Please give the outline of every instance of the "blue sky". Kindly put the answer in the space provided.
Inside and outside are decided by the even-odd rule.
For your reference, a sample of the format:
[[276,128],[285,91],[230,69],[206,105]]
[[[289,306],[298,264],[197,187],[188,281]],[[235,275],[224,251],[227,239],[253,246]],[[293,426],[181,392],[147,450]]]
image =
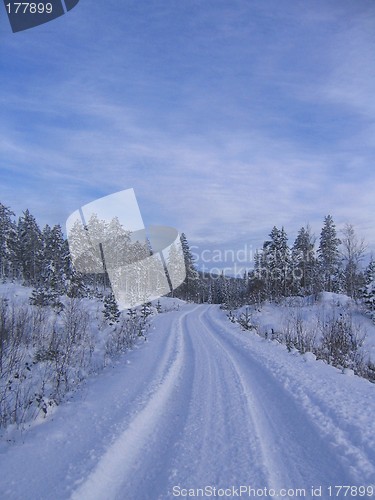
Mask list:
[[81,0],[77,7],[61,18],[31,30],[12,34],[3,8],[0,19],[0,201],[19,213],[28,207],[41,224],[63,223],[79,206],[122,189],[134,188],[145,223],[171,225],[186,233],[190,243],[202,249],[258,247],[274,225],[285,227],[292,242],[299,228],[309,222],[318,236],[325,215],[332,214],[339,229],[348,221],[375,251],[375,170],[374,166],[375,120],[375,2],[371,0],[203,0],[107,1]]

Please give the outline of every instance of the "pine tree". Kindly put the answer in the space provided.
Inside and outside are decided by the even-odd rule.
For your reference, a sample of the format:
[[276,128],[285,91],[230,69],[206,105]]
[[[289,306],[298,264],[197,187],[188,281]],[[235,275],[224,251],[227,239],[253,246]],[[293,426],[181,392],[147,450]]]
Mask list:
[[61,312],[63,310],[64,306],[60,299],[59,294],[54,290],[48,287],[42,283],[40,283],[34,287],[31,293],[29,301],[32,305],[40,306],[44,307],[45,306],[52,306],[57,312]]
[[290,273],[291,269],[291,261],[290,250],[288,244],[288,240],[287,235],[283,227],[282,227],[277,244],[277,250],[279,254],[280,261],[280,268],[282,275],[282,296],[288,296],[290,292],[291,277]]
[[117,217],[114,217],[107,225],[105,229],[105,238],[102,242],[103,251],[105,256],[106,264],[107,268],[111,270],[121,267],[132,261],[129,255],[131,244],[131,233],[125,230]]
[[219,277],[216,281],[216,303],[227,305],[229,302],[229,297],[228,290],[227,279],[225,276],[223,271],[222,271]]
[[184,282],[181,286],[179,290],[181,290],[183,294],[183,299],[190,301],[197,301],[198,292],[198,285],[199,275],[195,267],[193,255],[192,254],[186,237],[184,233],[182,233],[180,239],[183,253],[186,271],[186,276]]
[[318,258],[320,274],[322,280],[321,285],[322,289],[329,292],[339,292],[341,287],[340,284],[341,279],[340,264],[341,262],[339,248],[341,241],[337,236],[336,229],[332,216],[329,215],[324,218],[324,225],[321,232],[320,239],[320,245],[318,251]]
[[150,315],[152,315],[152,303],[148,301],[143,304],[141,308],[141,317],[143,322],[145,322]]
[[118,322],[119,322],[120,313],[116,299],[112,292],[108,294],[107,294],[104,299],[104,306],[103,313],[104,317],[110,326],[111,325],[112,325]]
[[41,270],[42,260],[43,244],[42,233],[35,219],[27,209],[19,219],[18,226],[18,259],[20,263],[22,271],[22,276],[26,284],[30,285],[34,285],[37,283]]
[[65,293],[68,297],[73,298],[82,298],[88,296],[88,290],[85,284],[84,279],[84,275],[77,270],[73,264],[69,248],[68,242],[65,238],[61,249],[61,253],[64,281],[65,279],[64,287]]
[[16,277],[16,251],[17,235],[16,226],[13,221],[14,213],[7,207],[0,203],[0,279],[11,278]]
[[34,278],[35,286],[30,299],[30,303],[35,305],[44,306],[50,305],[59,310],[63,309],[62,303],[59,297],[66,292],[66,279],[64,265],[64,256],[65,242],[60,225],[52,228],[47,224],[41,233],[42,239],[42,246],[39,253],[39,262],[38,275]]
[[364,281],[364,277],[360,267],[361,267],[361,262],[365,253],[365,246],[364,239],[359,239],[356,234],[352,224],[346,224],[342,232],[342,244],[343,250],[342,255],[344,267],[343,272],[343,282],[346,294],[354,299],[358,298],[360,289],[362,288]]
[[100,244],[106,241],[106,237],[107,222],[99,219],[96,214],[92,214],[84,227],[82,225],[80,221],[76,221],[69,229],[68,239],[70,255],[76,272],[84,277],[85,283],[93,289],[97,295],[102,294],[105,282],[103,264],[100,248]]
[[213,297],[212,282],[210,281],[208,285],[207,302],[208,304],[212,304],[213,302]]
[[266,259],[262,251],[256,250],[254,257],[254,269],[248,273],[247,283],[248,282],[247,294],[252,302],[259,304],[268,298],[268,276],[266,264]]
[[366,306],[369,310],[372,317],[375,323],[375,260],[372,256],[370,263],[366,269],[365,276],[365,285],[362,290],[363,292],[363,299]]
[[266,287],[267,295],[273,300],[277,300],[283,296],[287,296],[289,292],[291,279],[290,276],[290,251],[287,242],[287,236],[283,227],[280,231],[275,225],[270,234],[271,240],[265,242],[263,249],[262,267],[265,269],[266,277]]
[[185,261],[182,261],[179,250],[175,244],[170,245],[169,253],[167,263],[167,268],[170,281],[172,288],[172,298],[174,295],[174,289],[178,287],[183,281],[185,277],[186,271]]
[[60,226],[56,225],[51,229],[47,224],[42,232],[43,242],[43,254],[42,252],[40,279],[46,287],[61,295],[66,293],[66,284],[67,280],[66,269],[66,243]]
[[311,233],[311,228],[307,224],[307,227],[302,227],[299,231],[293,246],[291,258],[292,262],[292,286],[293,294],[300,295],[309,295],[315,292],[315,287],[314,285],[315,281],[317,263],[314,250],[315,238]]

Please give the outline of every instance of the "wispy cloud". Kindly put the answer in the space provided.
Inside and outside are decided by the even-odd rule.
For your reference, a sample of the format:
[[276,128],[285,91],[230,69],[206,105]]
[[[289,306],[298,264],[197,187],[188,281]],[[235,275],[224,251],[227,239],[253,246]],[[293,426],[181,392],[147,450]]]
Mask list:
[[2,50],[6,68],[0,76],[3,92],[0,98],[0,168],[2,173],[1,198],[17,211],[28,206],[43,223],[64,222],[71,211],[94,199],[131,186],[135,189],[146,222],[168,224],[185,231],[193,244],[234,246],[245,240],[258,246],[274,225],[284,225],[293,237],[300,226],[309,222],[318,233],[324,216],[331,212],[339,224],[353,222],[375,248],[375,230],[371,218],[375,210],[373,156],[375,66],[373,62],[375,12],[370,3],[356,8],[351,2],[318,2],[313,8],[304,2],[250,2],[240,0],[230,4],[191,2],[191,6],[161,2],[146,6],[109,1],[104,14],[97,4],[88,1],[54,24],[19,37],[7,36]]

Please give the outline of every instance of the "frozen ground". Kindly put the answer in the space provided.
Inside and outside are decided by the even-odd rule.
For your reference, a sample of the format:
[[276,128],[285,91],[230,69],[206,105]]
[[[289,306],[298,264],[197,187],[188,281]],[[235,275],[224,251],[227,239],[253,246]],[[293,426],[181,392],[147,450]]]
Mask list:
[[[247,310],[251,315],[251,321],[258,329],[258,331],[263,337],[267,331],[269,335],[272,330],[276,333],[286,329],[288,324],[295,329],[295,322],[298,318],[302,322],[306,331],[319,332],[319,324],[342,315],[349,316],[354,328],[359,337],[364,337],[363,349],[366,354],[365,358],[370,358],[375,364],[375,325],[368,315],[366,316],[364,307],[347,296],[330,292],[323,292],[319,294],[317,301],[312,297],[289,297],[279,304],[267,303],[258,308],[254,306],[244,306],[236,311],[236,315],[243,313]],[[319,333],[317,333],[317,341],[319,338]]]
[[[16,443],[2,443],[0,450],[0,499],[150,500],[163,499],[188,493],[204,498],[196,489],[211,486],[218,488],[235,488],[246,485],[256,488],[274,488],[277,495],[285,489],[300,488],[306,492],[294,498],[311,498],[311,487],[323,487],[321,498],[329,498],[328,487],[338,485],[373,485],[375,481],[375,385],[359,377],[343,375],[338,369],[313,360],[311,356],[288,353],[286,348],[248,332],[229,322],[218,306],[186,305],[175,311],[155,317],[148,342],[142,343],[113,367],[107,367],[101,375],[92,379],[68,402],[60,406],[48,419],[17,436]],[[233,489],[229,498],[237,497]]]

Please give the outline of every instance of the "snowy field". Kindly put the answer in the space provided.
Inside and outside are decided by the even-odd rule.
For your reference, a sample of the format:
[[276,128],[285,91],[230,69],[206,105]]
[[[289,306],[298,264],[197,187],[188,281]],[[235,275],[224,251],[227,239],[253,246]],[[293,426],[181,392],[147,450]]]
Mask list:
[[362,350],[365,356],[375,362],[375,325],[371,318],[366,315],[364,306],[345,295],[328,292],[321,292],[316,300],[312,297],[291,297],[283,299],[280,304],[266,303],[259,307],[251,306],[244,306],[235,312],[237,317],[247,312],[250,316],[249,321],[261,336],[274,336],[289,329],[296,329],[298,321],[305,332],[314,336],[317,343],[320,339],[321,325],[339,317],[345,317],[353,327],[354,332],[363,342]]
[[[0,499],[52,499],[100,500],[107,499],[152,500],[188,496],[202,497],[215,495],[236,498],[241,490],[243,498],[250,496],[239,487],[257,488],[262,497],[313,498],[311,488],[323,498],[337,497],[335,487],[342,485],[358,486],[357,496],[371,497],[371,487],[375,482],[375,385],[356,376],[351,376],[310,356],[291,352],[275,341],[267,340],[228,321],[226,313],[217,306],[180,305],[177,310],[153,318],[148,341],[140,343],[99,375],[90,379],[65,403],[36,425],[16,436],[16,442],[0,444]],[[343,489],[338,497],[345,498]]]

